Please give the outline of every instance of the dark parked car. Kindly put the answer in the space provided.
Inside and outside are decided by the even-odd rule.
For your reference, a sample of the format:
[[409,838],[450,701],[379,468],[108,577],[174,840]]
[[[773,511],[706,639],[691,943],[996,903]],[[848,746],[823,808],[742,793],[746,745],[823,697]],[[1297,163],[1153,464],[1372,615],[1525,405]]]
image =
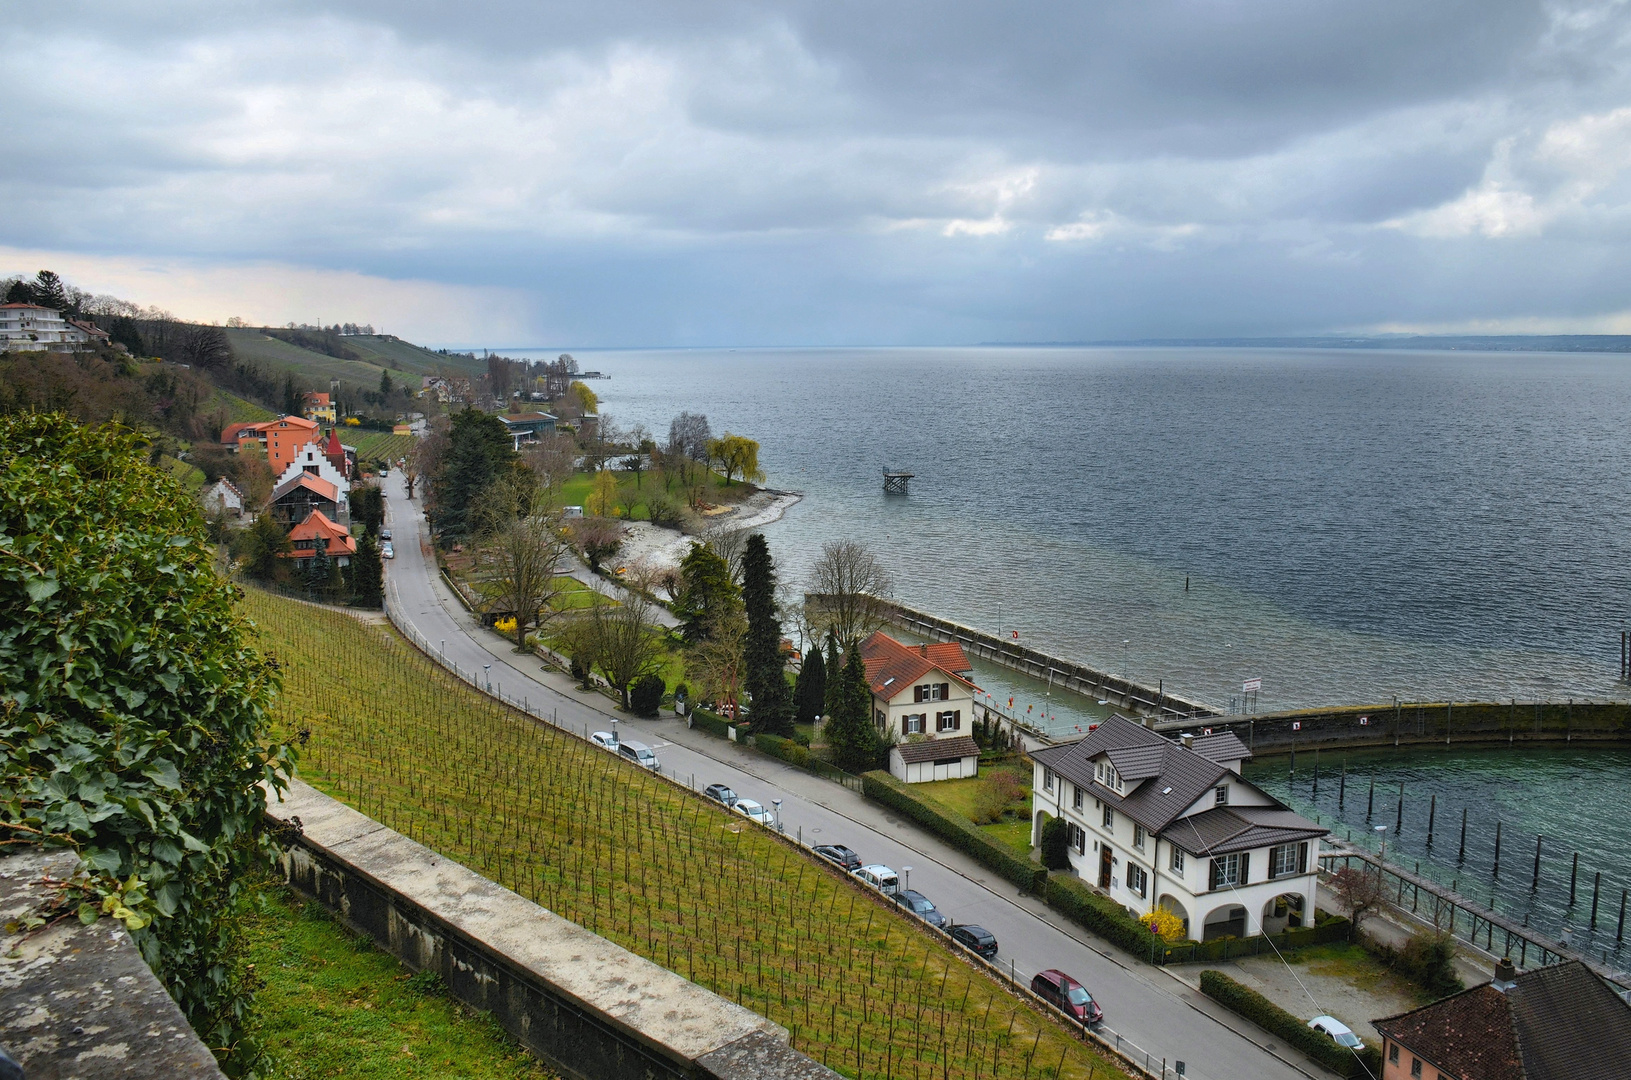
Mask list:
[[1049,969],[1037,974],[1033,979],[1031,988],[1034,993],[1061,1009],[1074,1018],[1086,1024],[1097,1024],[1103,1021],[1103,1012],[1100,1006],[1080,983],[1057,969]]
[[726,785],[717,783],[706,787],[704,794],[708,797],[718,801],[728,808],[734,807],[739,798],[732,789]]
[[919,917],[937,927],[946,927],[948,920],[923,894],[915,890],[904,890],[896,893],[895,900],[907,908]]
[[998,942],[994,935],[979,925],[954,925],[950,931],[953,938],[982,957],[989,960],[995,958],[998,952]]
[[863,864],[857,853],[843,845],[819,845],[813,849],[816,854],[834,863],[847,872],[858,868]]

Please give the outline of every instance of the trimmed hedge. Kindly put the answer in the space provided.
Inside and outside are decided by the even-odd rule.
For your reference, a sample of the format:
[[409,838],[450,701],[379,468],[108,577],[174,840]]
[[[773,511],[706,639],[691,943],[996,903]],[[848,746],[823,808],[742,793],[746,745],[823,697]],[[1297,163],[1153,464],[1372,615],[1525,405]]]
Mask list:
[[1254,955],[1274,949],[1284,952],[1328,943],[1348,940],[1350,935],[1349,919],[1336,916],[1314,926],[1288,929],[1271,937],[1260,935],[1244,938],[1220,938],[1209,941],[1176,945],[1169,948],[1166,962],[1177,963],[1224,960],[1236,957]]
[[1244,1018],[1256,1024],[1324,1067],[1345,1077],[1380,1076],[1382,1072],[1381,1050],[1368,1045],[1356,1053],[1338,1045],[1328,1037],[1308,1027],[1304,1021],[1271,1002],[1264,996],[1219,971],[1209,969],[1201,972],[1200,985],[1202,992]]
[[726,721],[709,711],[699,708],[695,708],[687,715],[692,727],[703,731],[718,738],[728,738],[729,725]]
[[793,740],[765,733],[759,733],[754,736],[752,746],[762,752],[800,767],[808,767],[811,756],[810,751],[804,746]]
[[1164,962],[1167,943],[1134,918],[1125,907],[1110,898],[1092,890],[1075,877],[1061,874],[1052,874],[1047,878],[1045,898],[1049,905],[1120,948],[1143,960],[1158,963]]
[[919,798],[889,773],[874,770],[862,774],[863,794],[899,812],[1022,889],[1042,894],[1048,880],[1047,871],[986,836],[972,823],[951,815]]

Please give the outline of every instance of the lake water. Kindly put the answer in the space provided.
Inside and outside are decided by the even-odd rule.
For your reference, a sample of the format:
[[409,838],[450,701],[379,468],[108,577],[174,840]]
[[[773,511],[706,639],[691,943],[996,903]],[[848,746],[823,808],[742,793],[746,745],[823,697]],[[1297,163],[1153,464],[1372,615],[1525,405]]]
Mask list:
[[[1259,709],[1392,699],[1618,697],[1618,643],[1631,583],[1630,477],[1631,359],[1623,355],[1358,352],[1339,350],[971,348],[967,349],[691,350],[577,353],[580,364],[611,375],[593,386],[618,424],[642,423],[660,438],[680,409],[707,413],[716,434],[728,430],[757,438],[769,485],[803,491],[807,497],[767,533],[785,580],[800,583],[824,540],[856,537],[872,546],[892,570],[903,602],[1004,634],[1017,629],[1026,643],[1227,708],[1246,678],[1263,678]],[[882,494],[884,467],[915,473],[909,497]]]

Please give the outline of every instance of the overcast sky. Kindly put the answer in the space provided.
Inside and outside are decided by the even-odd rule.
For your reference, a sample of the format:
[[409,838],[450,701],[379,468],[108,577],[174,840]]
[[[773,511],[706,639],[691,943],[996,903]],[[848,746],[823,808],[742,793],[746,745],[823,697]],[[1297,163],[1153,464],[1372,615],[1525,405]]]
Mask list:
[[1503,332],[1631,332],[1631,15],[1622,3],[1518,3],[1505,0],[1144,0],[1128,3],[596,0],[584,2],[69,3],[11,10],[0,67],[6,150],[0,156],[0,274],[52,267],[77,284],[208,319],[367,321],[420,341],[474,345],[918,344],[1410,329]]

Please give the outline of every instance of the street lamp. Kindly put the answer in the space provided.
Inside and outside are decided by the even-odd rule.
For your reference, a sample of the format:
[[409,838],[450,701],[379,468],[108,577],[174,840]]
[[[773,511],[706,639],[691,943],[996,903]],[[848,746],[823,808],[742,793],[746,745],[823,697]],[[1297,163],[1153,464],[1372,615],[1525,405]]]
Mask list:
[[490,673],[491,663],[483,665],[486,688],[487,692],[491,693],[492,687]]
[[902,886],[902,891],[909,890],[909,878],[912,867],[908,865],[903,867]]
[[778,832],[783,831],[780,815],[780,810],[783,800],[779,798],[772,799],[774,810],[776,826]]

